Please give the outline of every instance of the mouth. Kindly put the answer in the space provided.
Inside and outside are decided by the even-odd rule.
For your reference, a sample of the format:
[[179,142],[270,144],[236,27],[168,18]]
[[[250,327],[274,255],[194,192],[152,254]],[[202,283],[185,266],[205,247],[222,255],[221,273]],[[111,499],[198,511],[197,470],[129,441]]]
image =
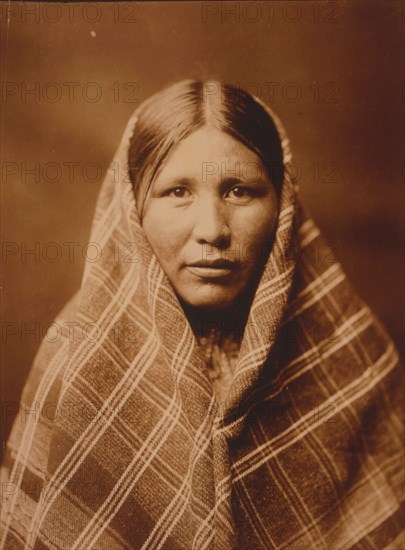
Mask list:
[[234,262],[218,259],[220,260],[206,261],[199,261],[194,263],[188,264],[186,266],[189,271],[195,275],[201,278],[205,278],[210,279],[220,278],[228,276],[235,271],[237,266],[236,262]]

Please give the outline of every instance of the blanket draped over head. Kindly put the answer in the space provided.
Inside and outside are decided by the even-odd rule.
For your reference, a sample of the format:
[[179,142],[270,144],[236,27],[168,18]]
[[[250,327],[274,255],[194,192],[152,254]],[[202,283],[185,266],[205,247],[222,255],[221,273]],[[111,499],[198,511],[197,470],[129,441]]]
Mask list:
[[[402,548],[399,537],[403,528],[402,493],[402,387],[397,352],[383,328],[353,290],[314,223],[300,206],[296,188],[286,170],[274,243],[252,303],[231,388],[224,403],[218,404],[201,352],[187,318],[140,225],[127,166],[128,143],[136,120],[136,112],[128,125],[114,160],[115,169],[108,171],[99,196],[90,241],[99,245],[98,261],[87,262],[80,290],[56,320],[57,326],[42,344],[23,393],[22,403],[9,440],[6,464],[10,475],[3,488],[3,549],[197,549],[361,549]],[[280,133],[286,169],[290,158],[288,141],[280,123],[266,106]]]

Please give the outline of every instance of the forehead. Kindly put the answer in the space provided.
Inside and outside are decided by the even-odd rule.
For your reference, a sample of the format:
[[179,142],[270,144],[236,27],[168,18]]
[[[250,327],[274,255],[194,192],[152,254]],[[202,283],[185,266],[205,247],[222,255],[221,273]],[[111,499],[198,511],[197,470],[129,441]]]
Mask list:
[[[192,133],[178,144],[169,155],[158,174],[156,181],[161,180],[168,180],[181,177],[198,177],[208,169],[213,173],[221,173],[224,169],[229,171],[246,166],[258,165],[263,166],[260,158],[252,151],[233,137],[221,131],[211,128],[201,128]],[[215,167],[222,168],[218,172],[212,169]]]

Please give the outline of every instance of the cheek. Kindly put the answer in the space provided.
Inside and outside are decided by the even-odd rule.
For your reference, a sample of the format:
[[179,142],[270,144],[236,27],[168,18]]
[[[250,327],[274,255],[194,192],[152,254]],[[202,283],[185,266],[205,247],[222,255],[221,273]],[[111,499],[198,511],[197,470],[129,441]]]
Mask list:
[[275,230],[278,212],[276,200],[263,203],[241,213],[240,219],[235,220],[235,229],[234,233],[235,241],[240,243],[246,250],[256,251],[254,255],[267,253],[269,244],[271,241]]
[[142,224],[143,229],[148,240],[160,263],[167,268],[176,263],[179,257],[186,238],[187,229],[179,226],[179,218],[175,223],[173,219],[168,219],[168,217],[162,208],[155,208],[151,207],[145,213]]

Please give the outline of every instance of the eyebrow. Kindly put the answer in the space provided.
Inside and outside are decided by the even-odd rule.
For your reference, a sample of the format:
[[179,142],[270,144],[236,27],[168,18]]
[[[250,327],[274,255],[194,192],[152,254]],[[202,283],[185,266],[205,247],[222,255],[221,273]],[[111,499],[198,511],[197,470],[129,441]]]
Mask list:
[[259,178],[253,178],[249,179],[245,178],[231,177],[226,178],[221,181],[221,184],[227,185],[227,186],[235,184],[262,184],[266,183],[262,176],[257,177]]
[[[267,184],[267,183],[261,174],[258,178],[239,178],[234,176],[225,178],[220,181],[220,185],[224,187],[228,187],[235,184],[253,185],[256,184]],[[184,185],[194,184],[197,183],[195,178],[181,177],[175,177],[177,178],[164,180],[156,186],[161,187],[172,186],[174,187]],[[206,180],[203,184],[208,182]],[[205,177],[208,178],[209,174]]]

